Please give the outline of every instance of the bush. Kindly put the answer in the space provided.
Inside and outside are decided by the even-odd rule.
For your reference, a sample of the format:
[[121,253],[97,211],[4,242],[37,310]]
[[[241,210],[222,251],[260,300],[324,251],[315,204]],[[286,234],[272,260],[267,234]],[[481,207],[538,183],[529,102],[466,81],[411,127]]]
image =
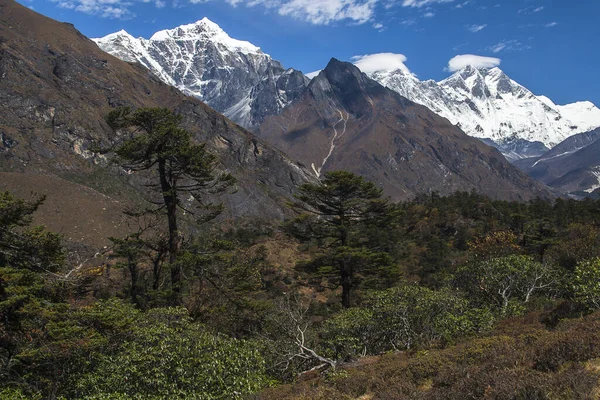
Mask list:
[[457,338],[483,331],[491,327],[494,321],[492,313],[487,309],[471,308],[468,302],[456,293],[449,290],[434,291],[420,286],[405,286],[372,293],[361,308],[344,310],[326,322],[321,333],[323,344],[334,357],[341,358],[363,354],[376,354],[392,350],[410,349],[416,347],[427,347],[436,342],[443,344],[451,343]]
[[524,310],[521,303],[528,303],[536,293],[550,293],[559,287],[559,271],[551,264],[537,262],[531,256],[516,255],[504,256],[506,257],[495,258],[481,262],[471,262],[459,269],[456,280],[457,285],[467,293],[474,302],[488,305],[498,308],[503,316],[518,315]]
[[263,360],[251,343],[219,336],[207,331],[203,326],[190,322],[186,309],[156,309],[143,314],[132,329],[132,339],[128,341],[114,354],[102,354],[98,356],[96,368],[81,378],[77,384],[78,396],[90,399],[117,398],[152,399],[236,399],[259,390],[268,384]]
[[590,308],[595,310],[600,309],[600,258],[596,258],[591,260],[585,261],[580,263],[576,266],[573,281],[573,287],[575,296]]

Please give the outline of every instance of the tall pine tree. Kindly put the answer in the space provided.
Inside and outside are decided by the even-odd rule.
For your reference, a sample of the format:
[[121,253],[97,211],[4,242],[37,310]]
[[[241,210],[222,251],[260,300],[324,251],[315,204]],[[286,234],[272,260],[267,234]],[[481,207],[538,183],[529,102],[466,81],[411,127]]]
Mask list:
[[391,221],[392,210],[388,199],[382,197],[382,190],[361,177],[345,171],[326,172],[323,180],[318,184],[306,183],[301,186],[292,207],[301,214],[286,225],[288,232],[303,241],[316,240],[320,246],[320,254],[304,266],[307,270],[321,274],[336,282],[342,289],[342,305],[347,308],[351,306],[351,294],[357,279],[357,274],[376,273],[389,270],[391,262],[388,254],[367,246],[369,240],[365,236],[366,228],[379,225],[384,229]]
[[113,149],[121,166],[131,171],[154,171],[157,182],[149,186],[160,192],[161,198],[156,208],[147,211],[151,213],[165,213],[168,225],[168,246],[172,288],[176,295],[180,292],[181,266],[176,262],[181,246],[181,236],[178,223],[178,211],[190,212],[183,207],[182,196],[192,197],[202,211],[198,217],[199,222],[204,222],[217,216],[223,208],[221,204],[216,205],[206,201],[207,195],[221,192],[234,183],[234,178],[229,174],[216,171],[217,156],[207,151],[205,144],[193,144],[192,136],[188,131],[180,127],[182,117],[165,108],[141,108],[133,111],[128,107],[123,107],[114,110],[108,114],[107,121],[113,130],[125,133],[126,139]]

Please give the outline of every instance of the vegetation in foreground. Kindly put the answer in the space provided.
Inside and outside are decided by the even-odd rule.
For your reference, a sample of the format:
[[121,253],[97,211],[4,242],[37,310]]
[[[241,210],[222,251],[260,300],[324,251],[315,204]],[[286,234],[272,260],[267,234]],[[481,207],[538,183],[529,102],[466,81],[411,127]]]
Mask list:
[[[291,207],[298,215],[280,226],[257,223],[225,230],[216,223],[221,206],[212,202],[213,195],[233,185],[233,178],[217,169],[217,160],[179,128],[178,119],[165,110],[145,109],[136,111],[118,110],[108,118],[122,140],[113,147],[116,162],[148,179],[147,208],[126,211],[136,229],[125,237],[115,237],[102,265],[68,266],[59,235],[31,225],[32,217],[44,199],[23,200],[6,193],[0,195],[0,398],[12,399],[126,399],[242,399],[269,387],[260,398],[443,398],[578,399],[598,398],[599,316],[593,312],[600,307],[600,201],[538,200],[525,203],[495,201],[471,192],[442,197],[432,194],[394,205],[373,184],[344,171],[328,172],[320,183],[302,185]],[[293,387],[284,384],[296,381],[307,381]]]

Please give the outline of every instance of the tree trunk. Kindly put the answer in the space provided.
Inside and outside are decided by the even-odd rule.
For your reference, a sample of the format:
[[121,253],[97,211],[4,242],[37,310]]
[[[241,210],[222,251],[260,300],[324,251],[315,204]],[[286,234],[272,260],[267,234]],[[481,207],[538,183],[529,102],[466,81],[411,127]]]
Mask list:
[[159,289],[160,281],[160,276],[162,255],[160,254],[153,259],[153,282],[152,287],[155,292]]
[[132,300],[133,304],[139,305],[137,295],[138,277],[138,273],[137,266],[133,258],[130,254],[128,257],[128,267],[131,277],[131,284],[130,293]]
[[[340,262],[340,274],[342,290],[342,304],[344,308],[350,308],[351,304],[350,297],[352,286],[352,270],[347,259],[342,259]],[[340,214],[340,218],[342,221],[342,225],[340,231],[340,243],[342,247],[346,247],[348,240],[348,233],[344,223],[345,217],[345,213],[342,211]]]
[[163,198],[167,213],[168,222],[169,246],[169,261],[171,269],[171,276],[172,290],[175,292],[176,302],[179,298],[181,274],[181,269],[176,263],[180,245],[180,240],[177,222],[177,197],[176,188],[173,181],[168,180],[166,166],[166,160],[160,160],[158,163],[159,174]]
[[342,304],[344,308],[350,308],[351,304],[350,298],[352,286],[352,273],[351,268],[348,264],[347,260],[342,260],[340,265],[342,293]]

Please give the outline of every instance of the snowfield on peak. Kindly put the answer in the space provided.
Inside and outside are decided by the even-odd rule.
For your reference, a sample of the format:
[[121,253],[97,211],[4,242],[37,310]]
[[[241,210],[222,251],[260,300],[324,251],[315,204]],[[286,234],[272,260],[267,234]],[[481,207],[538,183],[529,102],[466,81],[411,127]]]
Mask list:
[[[500,145],[506,145],[517,140],[543,143],[546,147],[551,148],[565,139],[575,134],[592,130],[600,126],[600,110],[590,102],[579,102],[563,106],[555,105],[548,97],[535,95],[530,91],[510,78],[497,67],[486,69],[468,66],[439,83],[432,80],[421,81],[412,74],[401,69],[376,71],[367,74],[373,79],[412,101],[423,105],[462,128],[468,135],[480,138],[489,139]],[[512,158],[519,157],[519,151],[512,148]],[[522,153],[523,158],[531,155]]]
[[249,129],[255,128],[269,115],[277,114],[301,93],[310,80],[300,72],[292,69],[287,70],[278,62],[249,42],[232,38],[215,23],[205,18],[194,23],[179,26],[175,28],[158,31],[148,39],[142,38],[135,38],[123,30],[94,40],[101,49],[125,61],[140,63],[151,71],[164,82],[177,88],[186,94],[197,97],[232,120]]

